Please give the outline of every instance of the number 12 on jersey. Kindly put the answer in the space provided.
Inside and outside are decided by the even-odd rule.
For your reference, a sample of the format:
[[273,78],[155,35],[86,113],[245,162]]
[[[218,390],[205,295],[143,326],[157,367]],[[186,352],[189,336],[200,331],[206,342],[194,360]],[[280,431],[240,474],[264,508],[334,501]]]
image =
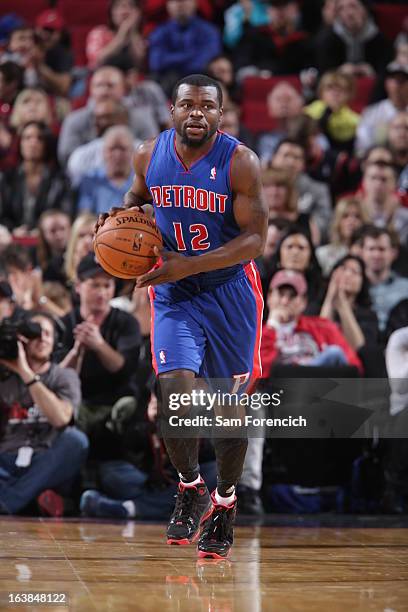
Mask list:
[[[191,247],[193,251],[207,250],[210,246],[210,242],[208,240],[208,234],[207,227],[203,224],[191,224],[189,227]],[[183,233],[182,223],[178,222],[173,222],[178,251],[183,251],[187,250],[185,239]]]

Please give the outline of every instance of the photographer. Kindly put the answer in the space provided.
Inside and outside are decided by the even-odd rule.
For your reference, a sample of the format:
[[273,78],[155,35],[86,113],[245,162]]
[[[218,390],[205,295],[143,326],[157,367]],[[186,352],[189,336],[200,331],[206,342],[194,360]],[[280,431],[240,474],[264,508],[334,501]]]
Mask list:
[[[87,453],[88,441],[84,434],[70,425],[81,398],[79,379],[73,370],[61,368],[50,361],[54,347],[55,329],[53,318],[43,313],[32,313],[25,322],[25,328],[29,324],[31,339],[24,338],[18,325],[13,326],[4,321],[0,326],[0,362],[3,372],[0,382],[0,513],[13,514],[18,512],[42,493],[39,502],[44,511],[57,517],[62,514],[62,501],[59,496],[46,490],[64,486],[64,490],[78,473]],[[14,350],[17,354],[15,358],[5,359],[4,354],[13,355]]]

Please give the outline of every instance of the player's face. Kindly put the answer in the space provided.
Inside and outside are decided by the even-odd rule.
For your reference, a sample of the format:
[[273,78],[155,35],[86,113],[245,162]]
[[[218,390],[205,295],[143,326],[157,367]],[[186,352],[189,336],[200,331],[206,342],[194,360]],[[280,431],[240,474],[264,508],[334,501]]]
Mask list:
[[205,144],[217,131],[222,113],[219,103],[216,88],[212,86],[203,86],[201,87],[183,84],[178,89],[177,99],[171,109],[172,117],[177,134],[181,137],[182,143],[193,148],[198,148]]

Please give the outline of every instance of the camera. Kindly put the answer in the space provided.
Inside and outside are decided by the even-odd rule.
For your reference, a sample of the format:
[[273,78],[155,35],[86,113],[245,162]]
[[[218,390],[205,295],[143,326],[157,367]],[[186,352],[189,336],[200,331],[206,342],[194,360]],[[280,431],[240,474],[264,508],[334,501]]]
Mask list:
[[23,336],[30,340],[40,338],[42,333],[41,327],[38,323],[24,319],[21,319],[16,321],[6,317],[0,324],[0,358],[11,360],[17,359],[18,355],[18,337]]

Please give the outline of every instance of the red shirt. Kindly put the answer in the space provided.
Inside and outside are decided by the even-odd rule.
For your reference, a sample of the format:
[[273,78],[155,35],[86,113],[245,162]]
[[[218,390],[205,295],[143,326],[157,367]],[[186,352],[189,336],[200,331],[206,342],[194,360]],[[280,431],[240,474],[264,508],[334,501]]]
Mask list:
[[[362,364],[356,352],[351,347],[346,340],[336,324],[329,320],[318,316],[307,316],[301,315],[292,333],[309,335],[320,351],[331,345],[337,345],[343,350],[349,365],[356,366],[363,375],[363,369]],[[262,332],[261,355],[262,369],[263,371],[262,378],[268,378],[270,374],[272,366],[279,356],[279,349],[277,345],[277,334],[275,328],[264,324]]]

